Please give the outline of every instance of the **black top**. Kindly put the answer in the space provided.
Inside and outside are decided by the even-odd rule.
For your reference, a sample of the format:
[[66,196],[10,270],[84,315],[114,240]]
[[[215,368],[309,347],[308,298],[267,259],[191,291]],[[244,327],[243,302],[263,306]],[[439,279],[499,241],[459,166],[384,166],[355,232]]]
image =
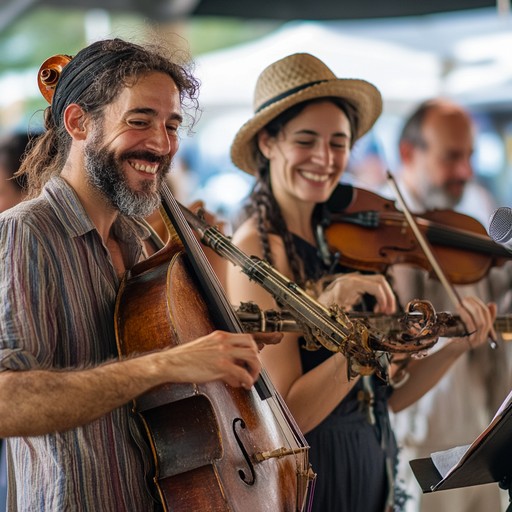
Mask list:
[[[389,482],[393,478],[396,459],[396,443],[390,427],[387,404],[392,388],[375,376],[361,378],[349,393],[326,419],[314,429],[305,435],[310,447],[310,460],[317,477],[314,493],[313,512],[384,512],[390,487]],[[317,249],[301,238],[294,236],[295,247],[304,264],[305,273],[308,279],[317,280],[333,271],[337,273],[351,271],[345,268],[328,269],[319,256]],[[300,353],[303,372],[309,372],[334,354],[322,346],[318,351],[304,350],[304,339],[300,339],[301,349]],[[373,307],[372,301],[365,297],[363,308]],[[333,373],[332,386],[336,385],[337,379]],[[345,379],[346,375],[339,375],[340,382]]]

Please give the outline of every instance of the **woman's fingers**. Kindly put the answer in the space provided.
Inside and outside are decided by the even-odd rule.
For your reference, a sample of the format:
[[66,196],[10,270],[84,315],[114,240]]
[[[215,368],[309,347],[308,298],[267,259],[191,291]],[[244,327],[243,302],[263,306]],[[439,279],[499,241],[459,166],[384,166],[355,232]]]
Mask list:
[[496,315],[496,305],[492,303],[488,305],[484,304],[481,300],[476,297],[466,297],[461,302],[458,308],[459,313],[467,328],[469,333],[468,340],[470,346],[474,348],[487,341],[490,337],[494,339],[496,335],[493,325]]
[[340,276],[330,283],[323,293],[319,296],[319,301],[327,305],[335,303],[346,309],[351,308],[360,302],[361,298],[364,294],[368,294],[374,297],[376,301],[375,311],[391,314],[396,311],[396,299],[391,287],[383,275],[377,274],[366,275],[357,273],[348,273]]

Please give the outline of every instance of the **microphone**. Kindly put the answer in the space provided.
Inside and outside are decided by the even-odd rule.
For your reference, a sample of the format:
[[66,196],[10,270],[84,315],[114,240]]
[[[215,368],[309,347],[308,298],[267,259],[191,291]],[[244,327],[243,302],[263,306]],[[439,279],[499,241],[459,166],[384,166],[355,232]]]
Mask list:
[[493,212],[489,220],[489,227],[488,231],[490,236],[495,242],[504,246],[507,250],[512,251],[512,209],[509,207],[500,207]]

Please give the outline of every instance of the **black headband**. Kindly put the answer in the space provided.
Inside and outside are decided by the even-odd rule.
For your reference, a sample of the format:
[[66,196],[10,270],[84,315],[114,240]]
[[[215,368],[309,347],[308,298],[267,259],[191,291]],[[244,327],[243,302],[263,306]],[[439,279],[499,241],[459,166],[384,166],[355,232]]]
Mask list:
[[60,125],[62,121],[65,108],[70,104],[77,103],[83,93],[94,81],[98,74],[109,66],[125,59],[136,51],[136,45],[117,51],[105,51],[102,42],[97,42],[82,50],[64,67],[56,87],[52,102],[52,117],[56,126]]

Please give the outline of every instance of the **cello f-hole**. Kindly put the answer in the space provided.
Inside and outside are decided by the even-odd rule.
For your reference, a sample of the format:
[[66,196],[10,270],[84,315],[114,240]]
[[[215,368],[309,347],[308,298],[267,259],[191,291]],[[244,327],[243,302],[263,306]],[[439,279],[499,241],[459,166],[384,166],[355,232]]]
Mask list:
[[243,419],[239,418],[235,418],[233,422],[233,433],[245,460],[249,468],[251,474],[251,478],[247,479],[246,473],[241,469],[238,470],[238,474],[243,482],[248,485],[254,485],[256,477],[253,465],[251,461],[248,453],[244,446],[242,441],[237,431],[237,425],[240,425],[240,429],[245,429],[246,425]]

